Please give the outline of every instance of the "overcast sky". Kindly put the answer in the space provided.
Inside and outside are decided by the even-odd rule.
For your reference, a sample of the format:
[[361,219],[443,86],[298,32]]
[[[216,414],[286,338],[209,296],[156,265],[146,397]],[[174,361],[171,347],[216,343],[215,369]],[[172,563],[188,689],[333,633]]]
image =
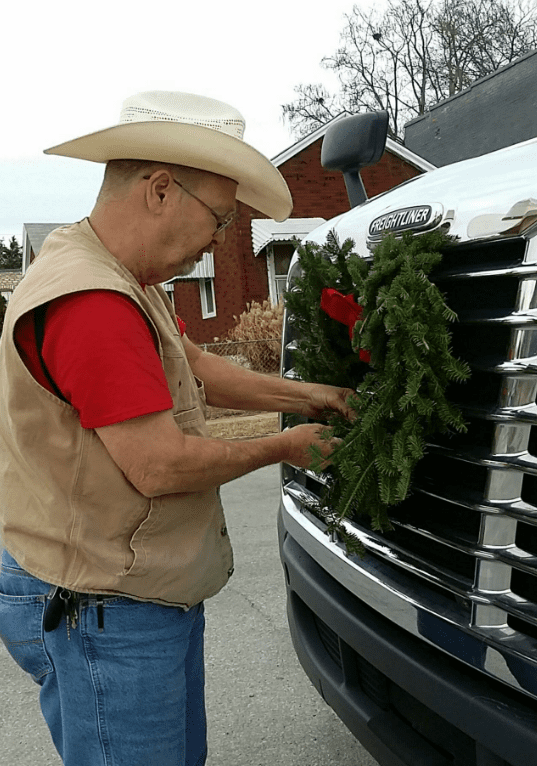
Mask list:
[[[134,93],[151,90],[174,90],[202,94],[228,102],[240,110],[246,118],[245,140],[271,158],[296,141],[281,120],[281,104],[294,99],[293,86],[316,81],[335,88],[335,76],[319,67],[322,56],[335,52],[344,23],[344,14],[352,12],[352,0],[331,0],[319,4],[306,0],[273,0],[269,3],[257,3],[250,0],[203,0],[196,2],[161,0],[142,4],[124,0],[93,0],[87,3],[59,0],[20,0],[5,7],[2,14],[2,138],[0,145],[0,236],[6,241],[15,234],[20,242],[23,223],[77,221],[90,212],[102,177],[102,164],[42,155],[44,148],[117,124],[122,100]],[[370,6],[374,0],[362,0],[361,7]]]

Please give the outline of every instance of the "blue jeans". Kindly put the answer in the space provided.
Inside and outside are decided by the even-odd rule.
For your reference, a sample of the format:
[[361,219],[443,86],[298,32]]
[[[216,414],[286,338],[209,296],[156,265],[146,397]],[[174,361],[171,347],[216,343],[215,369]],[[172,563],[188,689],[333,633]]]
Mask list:
[[54,744],[66,766],[203,766],[207,755],[203,655],[204,612],[202,604],[187,610],[119,597],[104,601],[104,630],[99,632],[96,598],[82,598],[80,605],[80,619],[76,628],[71,627],[69,639],[65,616],[56,630],[44,633],[43,618],[51,586],[25,572],[5,550],[0,573],[0,637],[19,666],[39,684],[41,709],[50,730]]

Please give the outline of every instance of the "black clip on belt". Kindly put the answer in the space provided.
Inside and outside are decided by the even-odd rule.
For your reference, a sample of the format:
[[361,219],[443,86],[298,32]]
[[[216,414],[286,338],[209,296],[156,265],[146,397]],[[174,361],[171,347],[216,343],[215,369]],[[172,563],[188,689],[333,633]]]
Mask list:
[[72,592],[59,586],[55,588],[53,595],[46,608],[44,619],[44,628],[45,632],[50,632],[56,630],[59,625],[63,615],[69,613],[69,602],[72,597]]
[[[68,619],[71,618],[72,626],[76,628],[76,608],[80,599],[80,594],[71,591],[60,586],[57,586],[54,591],[45,611],[44,620],[44,632],[51,632],[57,629],[63,616],[66,615]],[[98,628],[100,633],[104,631],[104,610],[103,606],[104,598],[102,595],[96,595],[97,603]]]

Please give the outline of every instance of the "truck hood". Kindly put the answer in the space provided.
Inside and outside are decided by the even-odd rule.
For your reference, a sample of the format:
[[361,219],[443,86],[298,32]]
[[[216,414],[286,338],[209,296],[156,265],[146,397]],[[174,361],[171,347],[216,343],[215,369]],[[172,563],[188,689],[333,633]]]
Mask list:
[[426,208],[431,207],[431,219],[422,229],[443,227],[462,241],[510,235],[535,233],[535,227],[529,229],[537,220],[537,137],[530,140],[484,155],[430,171],[366,202],[362,205],[327,222],[310,233],[306,239],[322,244],[330,230],[334,229],[341,241],[349,237],[355,241],[355,251],[362,255],[368,255],[375,233],[379,233],[384,225],[399,227],[413,217],[424,220]]

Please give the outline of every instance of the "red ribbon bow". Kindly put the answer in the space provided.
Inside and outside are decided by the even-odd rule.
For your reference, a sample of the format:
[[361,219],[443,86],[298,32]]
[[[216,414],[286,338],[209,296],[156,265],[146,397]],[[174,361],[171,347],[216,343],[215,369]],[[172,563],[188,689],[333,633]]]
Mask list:
[[[361,321],[363,312],[363,308],[357,303],[352,295],[344,295],[332,288],[323,288],[321,298],[321,309],[332,318],[346,325],[349,329],[349,336],[352,342],[353,336],[353,329],[357,321]],[[360,360],[369,363],[371,359],[371,355],[369,351],[360,348],[359,355]]]

